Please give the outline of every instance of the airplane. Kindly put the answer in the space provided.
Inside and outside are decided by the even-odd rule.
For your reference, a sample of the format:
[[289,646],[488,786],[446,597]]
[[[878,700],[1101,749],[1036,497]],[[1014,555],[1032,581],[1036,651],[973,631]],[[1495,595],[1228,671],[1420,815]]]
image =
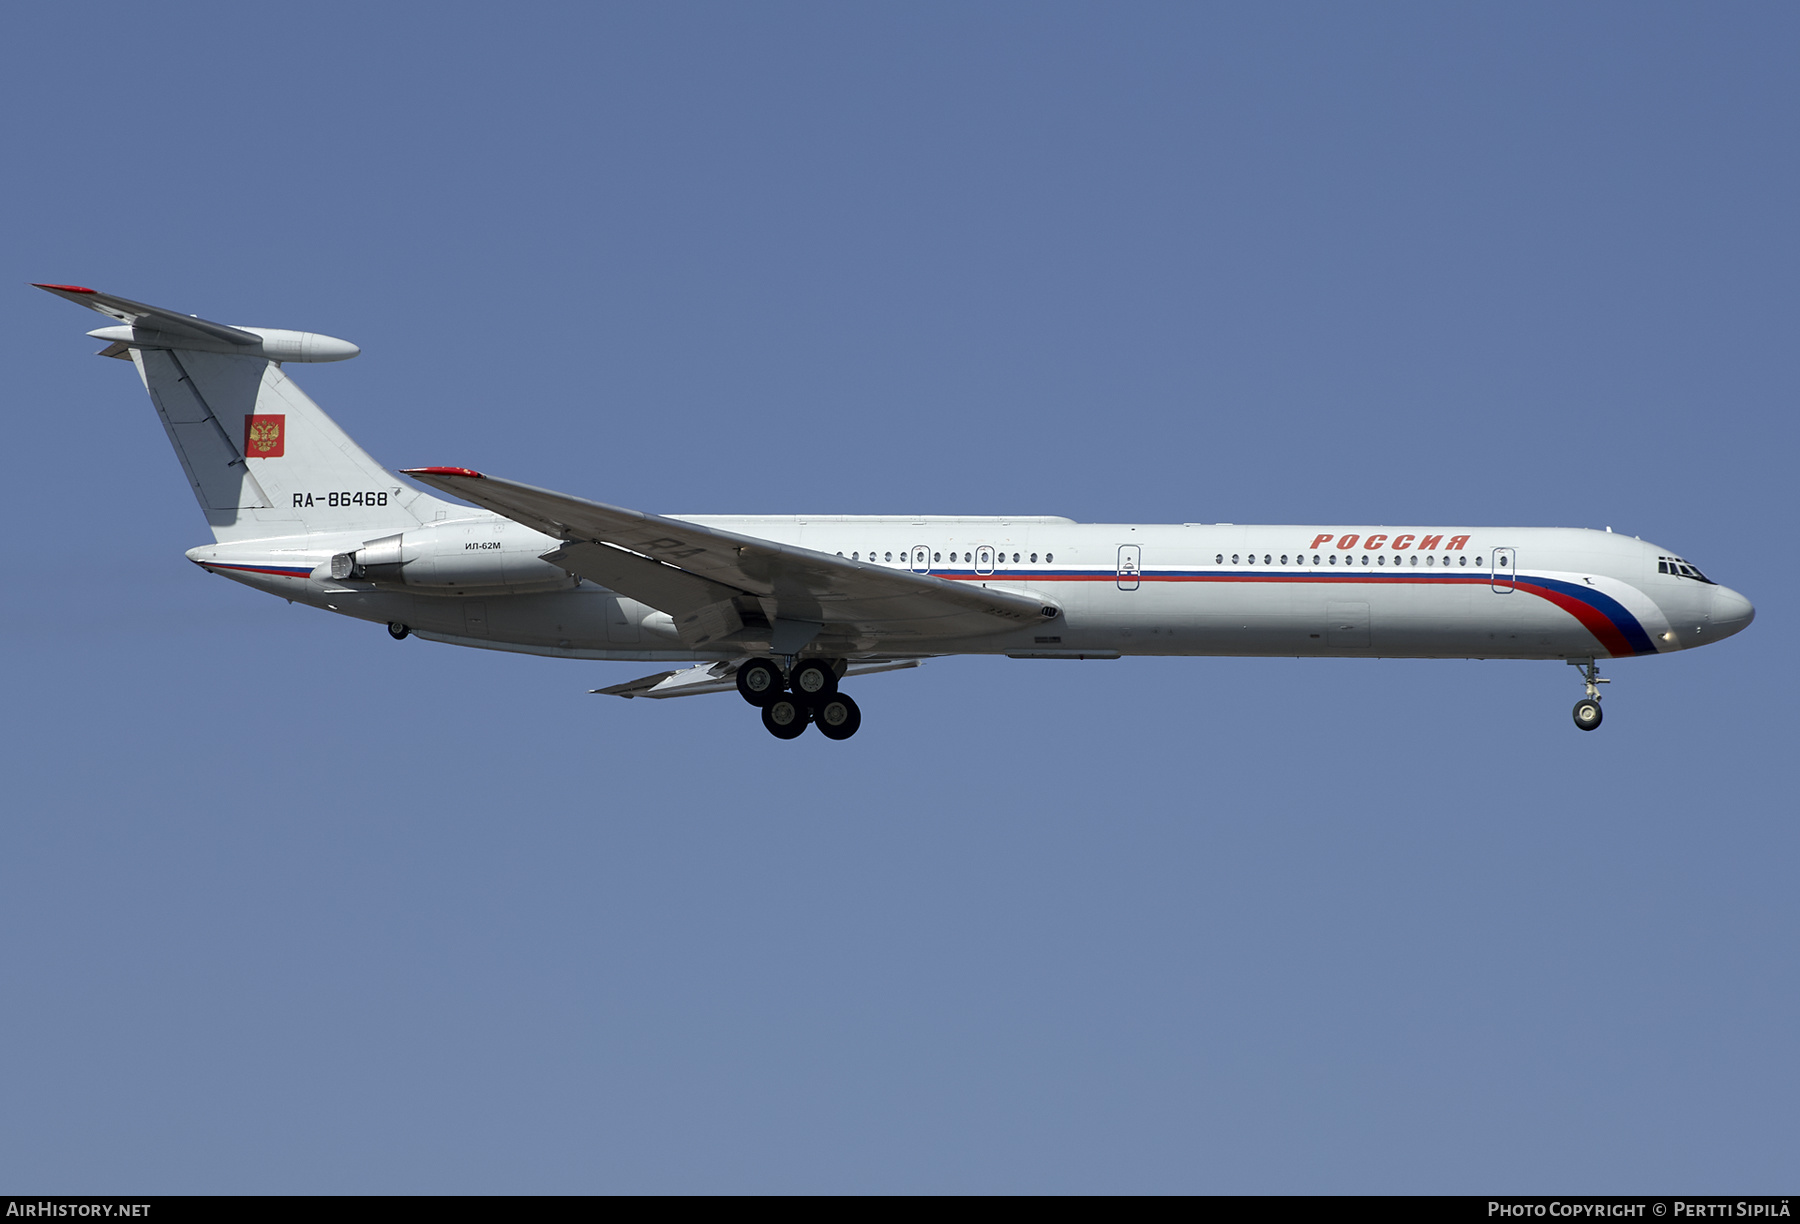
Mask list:
[[[960,653],[1044,660],[1097,660],[1136,656],[1386,657],[1561,660],[1578,668],[1586,691],[1572,713],[1582,731],[1602,725],[1600,660],[1655,655],[1706,645],[1742,631],[1755,617],[1752,603],[1670,550],[1605,528],[1080,523],[1058,516],[656,515],[567,495],[459,466],[383,469],[286,376],[286,364],[352,359],[358,346],[316,333],[220,324],[75,285],[35,286],[115,320],[86,334],[108,343],[98,354],[134,363],[215,537],[185,555],[204,570],[298,603],[386,626],[390,636],[568,659],[683,663],[687,665],[591,692],[653,699],[737,690],[777,739],[795,739],[812,726],[834,741],[855,735],[863,715],[840,681]],[[444,501],[399,476],[458,499]]]

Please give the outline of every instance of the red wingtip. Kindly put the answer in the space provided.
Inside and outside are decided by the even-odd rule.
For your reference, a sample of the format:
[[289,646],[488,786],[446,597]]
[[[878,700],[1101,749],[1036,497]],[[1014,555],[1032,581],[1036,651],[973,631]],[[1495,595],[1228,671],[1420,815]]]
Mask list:
[[402,469],[402,474],[416,475],[455,476],[483,479],[481,472],[461,467],[423,467],[414,469]]
[[38,283],[33,283],[33,287],[37,287],[46,289],[84,294],[93,294],[97,292],[93,289],[79,286]]

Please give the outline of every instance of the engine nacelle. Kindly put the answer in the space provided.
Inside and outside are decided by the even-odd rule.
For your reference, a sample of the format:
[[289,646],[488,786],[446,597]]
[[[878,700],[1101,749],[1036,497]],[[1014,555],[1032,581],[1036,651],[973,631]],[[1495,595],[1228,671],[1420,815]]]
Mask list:
[[350,579],[415,589],[422,593],[453,594],[470,589],[516,593],[573,587],[575,578],[560,567],[542,560],[539,554],[553,548],[555,542],[527,529],[514,527],[495,532],[489,527],[460,524],[450,527],[429,526],[372,540],[352,552],[332,556],[329,573],[334,580]]

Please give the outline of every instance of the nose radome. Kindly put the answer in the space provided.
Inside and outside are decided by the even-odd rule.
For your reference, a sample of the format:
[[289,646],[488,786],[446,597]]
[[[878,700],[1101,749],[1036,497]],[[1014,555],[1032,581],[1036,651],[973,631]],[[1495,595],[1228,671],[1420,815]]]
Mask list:
[[1755,610],[1750,601],[1740,594],[1728,588],[1718,586],[1712,594],[1712,619],[1714,627],[1721,637],[1737,633],[1749,625],[1754,618]]

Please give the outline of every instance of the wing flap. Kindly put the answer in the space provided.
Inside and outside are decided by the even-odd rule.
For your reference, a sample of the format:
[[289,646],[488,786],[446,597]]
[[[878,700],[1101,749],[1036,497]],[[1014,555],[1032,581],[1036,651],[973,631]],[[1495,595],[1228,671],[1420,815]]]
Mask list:
[[578,576],[667,613],[678,620],[684,615],[744,595],[743,591],[618,547],[589,540],[574,540],[540,557]]

